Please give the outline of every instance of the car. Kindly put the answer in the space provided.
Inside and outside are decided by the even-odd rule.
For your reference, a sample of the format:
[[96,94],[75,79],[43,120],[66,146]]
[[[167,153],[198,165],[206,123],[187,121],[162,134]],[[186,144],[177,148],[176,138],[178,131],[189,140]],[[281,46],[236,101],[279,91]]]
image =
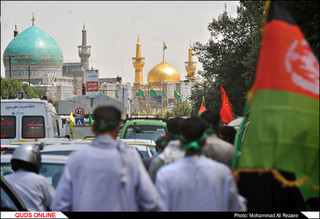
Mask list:
[[71,153],[75,151],[83,149],[89,146],[87,145],[89,144],[82,143],[84,144],[70,144],[52,145],[48,145],[44,146],[44,147],[40,152],[43,156],[43,154],[60,155],[64,155],[68,156]]
[[[155,146],[156,146],[155,142],[153,140],[141,139],[120,139],[118,140],[127,144],[127,145],[132,147],[135,146],[142,146],[146,147],[150,149],[150,153],[149,151],[148,153],[148,158],[155,156],[157,153]],[[143,156],[143,158],[146,158],[147,156]]]
[[0,154],[2,155],[5,154],[12,154],[14,151],[18,146],[16,145],[1,145],[1,150]]
[[5,179],[1,174],[1,177],[1,201],[1,212],[4,211],[27,211],[27,208],[21,199],[18,195],[10,185]]
[[240,126],[242,121],[243,121],[244,118],[243,117],[239,117],[230,122],[227,126],[233,127],[237,130],[238,130]]
[[127,122],[125,123],[119,136],[119,139],[146,139],[156,141],[159,136],[165,133],[167,129],[166,126],[166,122],[162,120],[150,119],[142,119],[136,118],[138,119],[127,120]]
[[[54,188],[56,188],[63,170],[69,156],[57,155],[42,154],[41,157],[41,167],[39,173],[41,175],[45,176]],[[6,155],[2,155],[1,158],[1,175],[4,176],[13,172],[10,161],[11,161],[12,154],[8,154]]]

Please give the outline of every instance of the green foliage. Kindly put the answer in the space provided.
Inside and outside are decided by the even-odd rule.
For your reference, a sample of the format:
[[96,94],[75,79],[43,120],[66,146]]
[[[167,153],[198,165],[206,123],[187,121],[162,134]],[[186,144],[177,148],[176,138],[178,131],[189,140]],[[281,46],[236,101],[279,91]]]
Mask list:
[[[236,17],[232,17],[225,11],[216,19],[212,19],[208,26],[211,36],[209,42],[203,44],[197,41],[193,46],[193,50],[199,61],[202,63],[203,71],[198,71],[198,82],[193,86],[190,99],[193,103],[192,108],[192,114],[194,114],[199,110],[203,95],[205,98],[206,107],[220,110],[221,106],[221,97],[220,84],[223,86],[230,101],[235,116],[242,115],[245,103],[247,93],[253,84],[261,41],[263,24],[263,10],[265,5],[265,1],[245,1],[241,0],[237,9],[237,13]],[[319,1],[303,0],[301,1],[281,1],[280,3],[292,16],[302,30],[314,51],[317,57],[319,57]]]
[[38,98],[41,96],[46,95],[46,92],[42,90],[38,90],[31,87],[28,84],[22,83],[19,81],[15,79],[5,79],[1,77],[1,97],[4,99],[8,99],[11,94],[13,98],[17,98],[20,91],[24,93],[24,98]]
[[286,1],[282,0],[278,2],[280,3],[289,13],[300,28],[313,51],[319,60],[319,42],[320,44],[319,35],[319,6],[320,2],[317,0],[308,0],[290,1]]
[[189,117],[191,114],[192,108],[190,104],[189,105],[188,101],[175,101],[174,106],[172,110],[172,115],[176,117]]

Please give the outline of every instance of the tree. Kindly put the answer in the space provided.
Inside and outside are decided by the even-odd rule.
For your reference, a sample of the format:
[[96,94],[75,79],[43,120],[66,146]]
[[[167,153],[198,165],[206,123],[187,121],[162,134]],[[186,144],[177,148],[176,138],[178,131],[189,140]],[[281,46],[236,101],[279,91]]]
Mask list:
[[211,23],[209,23],[208,28],[212,37],[206,45],[198,42],[194,43],[194,51],[203,66],[203,71],[197,73],[204,79],[192,88],[191,100],[194,104],[193,113],[199,109],[202,99],[204,95],[207,108],[221,109],[221,99],[220,84],[224,87],[232,106],[235,115],[242,115],[243,108],[245,103],[246,94],[252,85],[254,77],[255,67],[259,46],[261,38],[262,14],[264,3],[263,1],[248,2],[244,0],[237,9],[237,17],[233,18],[225,10],[217,19],[213,19]]
[[[229,16],[226,10],[216,19],[209,23],[208,28],[212,36],[208,43],[202,44],[197,42],[193,45],[193,49],[199,61],[203,66],[203,71],[198,71],[198,82],[193,86],[190,99],[193,103],[192,114],[198,111],[204,95],[207,108],[214,108],[218,111],[221,107],[221,101],[220,84],[224,87],[233,109],[234,117],[243,114],[243,110],[246,99],[246,95],[253,84],[260,46],[263,26],[263,10],[265,5],[265,1],[245,1],[241,0],[237,10],[237,16],[234,18]],[[307,0],[299,1],[280,1],[280,3],[291,15],[301,29],[317,57],[319,57],[319,1]]]
[[189,101],[175,101],[174,106],[172,110],[172,114],[176,117],[189,117],[191,114],[192,109],[191,105],[187,102]]
[[31,87],[27,84],[21,82],[15,79],[5,79],[1,77],[1,97],[4,99],[8,99],[10,94],[12,97],[13,98],[17,98],[20,91],[24,93],[24,98],[38,98],[41,96],[47,95],[46,94],[46,92],[42,90],[38,90]]

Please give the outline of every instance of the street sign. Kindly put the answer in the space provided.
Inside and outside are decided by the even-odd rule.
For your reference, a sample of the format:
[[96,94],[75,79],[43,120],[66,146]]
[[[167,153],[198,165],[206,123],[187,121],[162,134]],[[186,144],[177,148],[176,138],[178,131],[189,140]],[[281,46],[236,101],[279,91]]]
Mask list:
[[86,70],[86,97],[87,99],[94,98],[99,98],[99,74],[98,70]]
[[75,122],[77,126],[84,126],[84,118],[75,118]]
[[78,107],[75,111],[75,116],[79,118],[83,117],[85,114],[85,113],[84,109],[79,107],[79,109]]

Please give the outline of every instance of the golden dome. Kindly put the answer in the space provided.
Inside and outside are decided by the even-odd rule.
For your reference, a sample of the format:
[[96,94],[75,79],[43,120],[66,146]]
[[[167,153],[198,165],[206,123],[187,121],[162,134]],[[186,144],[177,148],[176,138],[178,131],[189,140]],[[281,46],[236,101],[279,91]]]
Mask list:
[[180,74],[177,69],[176,69],[171,65],[165,62],[162,62],[150,70],[147,76],[147,79],[148,83],[153,82],[160,82],[164,81],[171,82],[179,82],[180,80]]

